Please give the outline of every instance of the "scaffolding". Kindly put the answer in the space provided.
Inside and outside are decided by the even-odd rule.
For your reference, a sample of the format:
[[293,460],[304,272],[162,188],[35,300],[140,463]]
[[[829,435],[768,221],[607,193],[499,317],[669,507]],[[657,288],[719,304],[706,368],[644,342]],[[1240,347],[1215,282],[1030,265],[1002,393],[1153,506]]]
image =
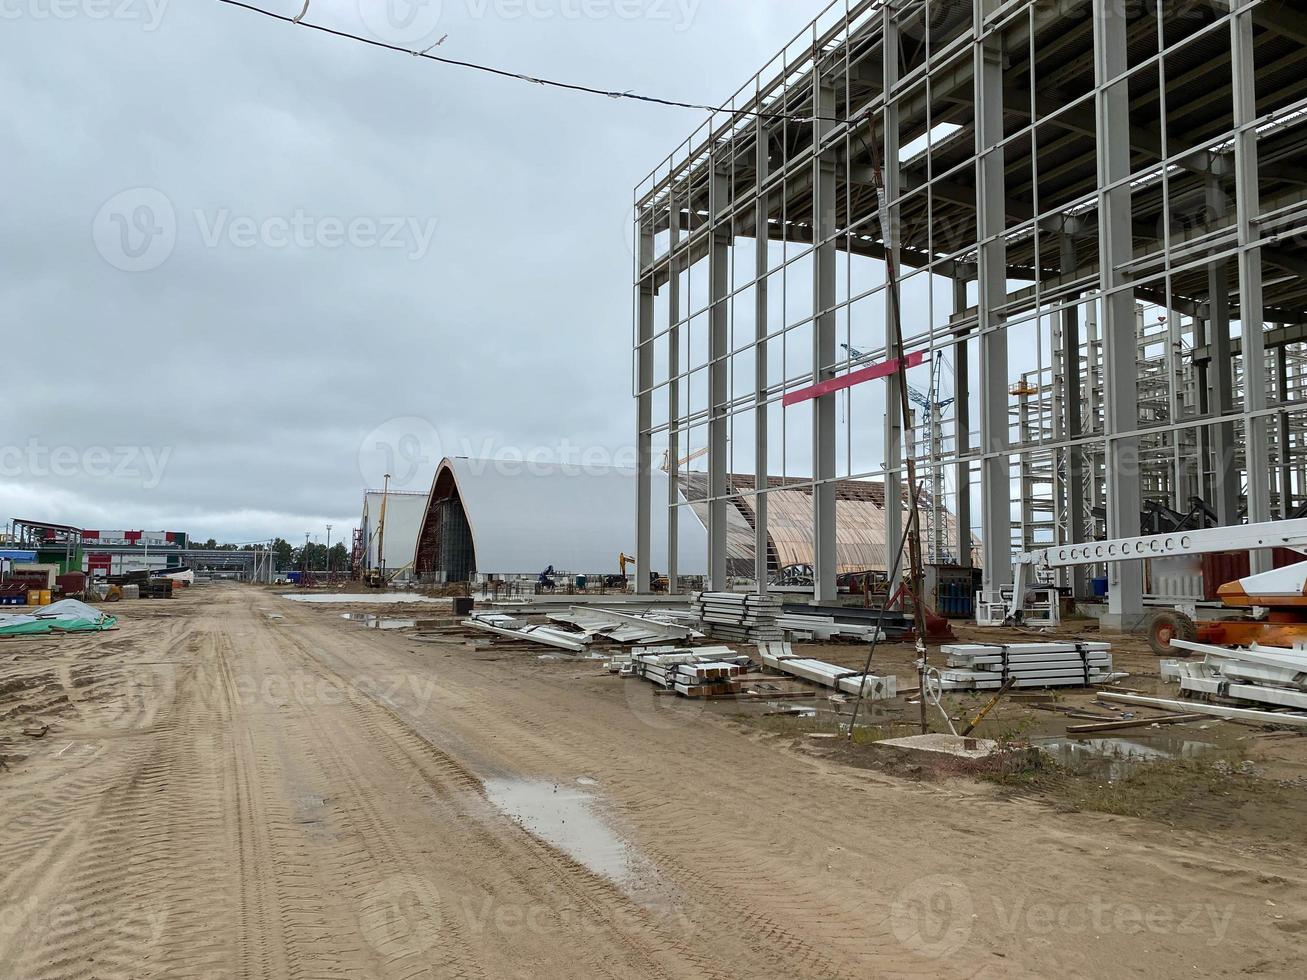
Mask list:
[[[830,6],[637,187],[635,197],[634,386],[640,471],[637,553],[648,552],[652,508],[679,504],[652,498],[649,478],[658,459],[705,445],[709,572],[713,589],[725,586],[733,474],[751,473],[758,588],[763,589],[772,478],[806,485],[812,513],[814,596],[826,602],[836,594],[836,487],[852,481],[881,481],[895,500],[911,452],[933,503],[924,516],[927,554],[967,564],[977,530],[987,590],[1009,583],[1016,548],[1139,534],[1144,521],[1201,506],[1202,520],[1226,525],[1264,521],[1305,506],[1307,279],[1307,17],[1293,5],[1246,0],[1127,4],[1107,0],[839,1]],[[896,255],[906,354],[924,354],[920,365],[827,394],[822,385],[889,359],[886,255]],[[952,407],[937,418],[922,415],[916,441],[908,447],[893,407],[902,383],[929,389],[928,367],[941,357],[951,366]],[[1112,620],[1142,613],[1143,568],[1130,561],[1107,568]],[[886,547],[896,547],[903,525],[887,511]]]

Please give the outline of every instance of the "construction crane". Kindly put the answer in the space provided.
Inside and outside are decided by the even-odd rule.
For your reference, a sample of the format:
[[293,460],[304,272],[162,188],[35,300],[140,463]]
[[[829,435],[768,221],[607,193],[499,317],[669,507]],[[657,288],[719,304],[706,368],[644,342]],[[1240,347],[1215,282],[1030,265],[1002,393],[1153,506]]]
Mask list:
[[[909,400],[928,412],[934,409],[942,410],[953,403],[956,399],[933,400],[931,396],[911,385],[907,386]],[[870,359],[871,355],[863,352],[847,344],[841,344],[853,360],[858,362]]]
[[[1217,594],[1229,609],[1250,609],[1250,616],[1196,623],[1193,617],[1179,610],[1161,610],[1149,618],[1146,628],[1150,646],[1158,655],[1170,654],[1170,640],[1183,639],[1215,644],[1248,646],[1254,643],[1288,646],[1307,642],[1307,561],[1220,585]],[[1026,590],[1034,585],[1036,574],[1062,568],[1175,556],[1246,550],[1291,549],[1307,555],[1307,519],[1293,519],[1048,547],[1021,554],[1014,564],[1014,584],[1007,610],[1007,623],[1021,624]]]
[[378,525],[375,537],[377,544],[377,567],[368,569],[364,577],[364,581],[367,586],[375,588],[383,588],[389,583],[385,572],[384,551],[384,544],[385,522],[388,499],[388,487],[390,474],[385,474],[384,479],[382,500],[378,520]]
[[[677,461],[677,470],[689,463],[705,455],[710,451],[706,446]],[[670,450],[664,450],[661,467],[664,472],[668,472],[670,461]]]

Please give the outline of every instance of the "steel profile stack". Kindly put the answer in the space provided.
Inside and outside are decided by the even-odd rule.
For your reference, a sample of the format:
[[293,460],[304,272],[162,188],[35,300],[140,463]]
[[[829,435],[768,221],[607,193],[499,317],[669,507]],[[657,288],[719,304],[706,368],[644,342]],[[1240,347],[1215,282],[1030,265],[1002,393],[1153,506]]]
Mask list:
[[764,665],[774,670],[829,688],[856,696],[860,693],[868,700],[885,700],[897,697],[897,679],[894,675],[882,676],[868,674],[809,658],[794,655],[790,643],[759,643],[759,652]]
[[947,658],[946,669],[940,670],[940,684],[943,691],[998,689],[1011,677],[1016,688],[1033,688],[1098,685],[1125,676],[1113,673],[1111,644],[1102,642],[1050,642],[1018,644],[951,644],[940,648]]
[[743,643],[773,642],[782,640],[782,632],[778,622],[782,609],[782,602],[778,596],[743,593],[702,592],[694,595],[692,608],[703,631],[714,638]]
[[610,670],[646,679],[658,686],[689,697],[704,697],[739,693],[741,685],[737,678],[743,673],[749,662],[748,656],[736,654],[727,646],[695,648],[659,647],[638,649],[629,656],[616,658],[608,664]]

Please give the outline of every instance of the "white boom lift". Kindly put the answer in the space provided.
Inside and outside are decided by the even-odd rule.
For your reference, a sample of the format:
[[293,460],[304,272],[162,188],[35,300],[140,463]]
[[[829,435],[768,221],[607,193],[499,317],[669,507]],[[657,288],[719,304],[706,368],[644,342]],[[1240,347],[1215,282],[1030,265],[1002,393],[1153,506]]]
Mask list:
[[[1019,554],[1014,564],[1014,585],[1005,612],[1005,622],[1016,625],[1024,621],[1023,608],[1028,590],[1037,586],[1039,574],[1062,568],[1182,555],[1284,548],[1307,554],[1307,518],[1203,529],[1051,547]],[[1242,588],[1221,589],[1227,604],[1273,609],[1287,605],[1275,580],[1284,575],[1295,580],[1302,576],[1296,567],[1241,580]]]

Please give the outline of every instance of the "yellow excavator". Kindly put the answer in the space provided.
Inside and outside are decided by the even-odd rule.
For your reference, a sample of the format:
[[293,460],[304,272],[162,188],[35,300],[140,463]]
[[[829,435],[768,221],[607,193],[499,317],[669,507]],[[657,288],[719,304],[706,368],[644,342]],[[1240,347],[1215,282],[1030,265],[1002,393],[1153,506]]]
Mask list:
[[[628,566],[637,564],[637,558],[621,552],[618,559],[621,572],[620,578],[611,576],[606,579],[605,585],[609,587],[619,587],[626,584]],[[669,581],[667,577],[656,572],[650,572],[650,587],[652,592],[667,592],[669,588]]]

